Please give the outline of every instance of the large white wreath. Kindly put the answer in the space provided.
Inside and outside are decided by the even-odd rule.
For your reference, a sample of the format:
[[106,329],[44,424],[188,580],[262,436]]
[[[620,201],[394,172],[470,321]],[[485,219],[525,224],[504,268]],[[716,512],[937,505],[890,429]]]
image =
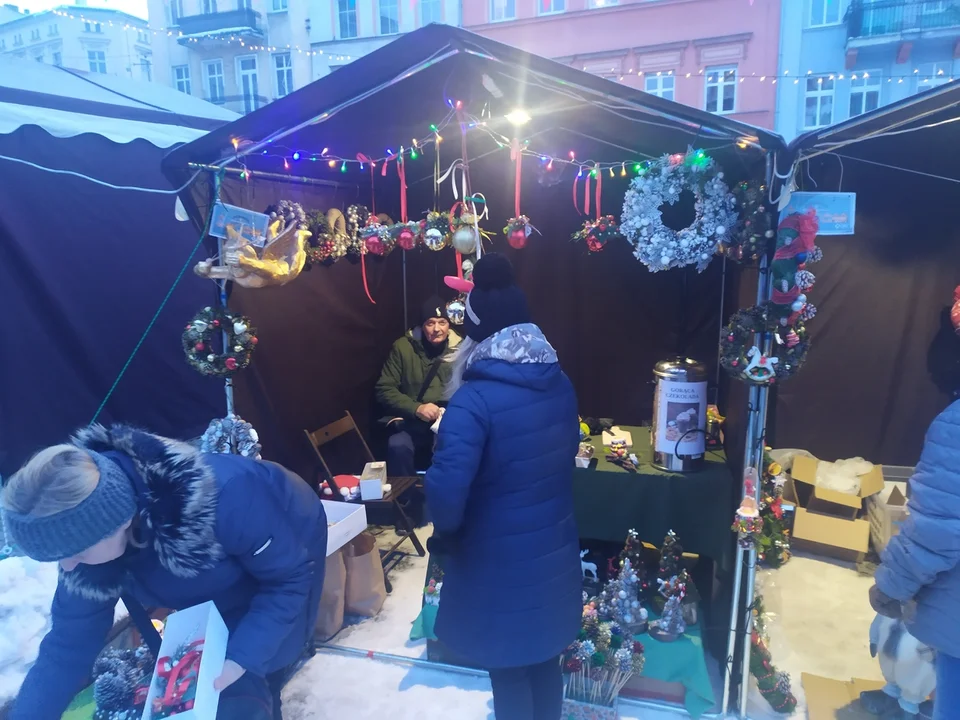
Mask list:
[[[735,200],[714,163],[701,149],[684,154],[670,155],[641,168],[641,175],[632,180],[625,196],[620,229],[634,247],[634,255],[653,272],[695,264],[701,273],[709,264],[720,242],[733,231],[738,219]],[[664,225],[660,208],[664,203],[675,204],[684,190],[690,190],[695,198],[696,217],[691,225],[678,232]]]

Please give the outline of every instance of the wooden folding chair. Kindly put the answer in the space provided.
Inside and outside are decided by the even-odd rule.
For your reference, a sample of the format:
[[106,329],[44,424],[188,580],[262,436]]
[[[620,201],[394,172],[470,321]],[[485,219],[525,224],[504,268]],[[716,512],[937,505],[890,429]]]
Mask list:
[[[375,457],[350,412],[346,410],[344,417],[312,432],[304,430],[306,436],[314,450],[322,466],[325,478],[336,499],[342,499],[339,488],[336,484],[333,474],[321,451],[322,447],[337,439],[353,433],[359,438],[364,453],[364,462],[375,462]],[[408,535],[399,538],[397,542],[385,552],[382,558],[386,579],[386,565],[399,546],[409,537],[419,556],[424,557],[426,552],[416,533],[412,523],[399,502],[399,498],[403,493],[416,484],[419,478],[415,477],[388,477],[391,487],[380,500],[361,501],[364,505],[385,504],[392,505],[402,522],[409,530]],[[391,584],[387,578],[387,590],[391,592]]]

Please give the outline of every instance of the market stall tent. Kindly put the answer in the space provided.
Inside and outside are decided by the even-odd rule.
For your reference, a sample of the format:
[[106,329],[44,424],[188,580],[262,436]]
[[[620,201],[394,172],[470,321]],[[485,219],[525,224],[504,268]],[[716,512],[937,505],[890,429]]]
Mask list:
[[857,206],[855,236],[819,237],[825,260],[815,266],[818,314],[812,326],[813,346],[805,369],[778,390],[770,435],[777,446],[804,448],[827,460],[860,456],[877,463],[912,467],[917,462],[927,426],[960,392],[960,342],[948,318],[955,288],[960,284],[960,227],[957,223],[956,197],[960,174],[953,149],[960,141],[960,85],[949,83],[838,125],[810,132],[791,143],[791,154],[781,154],[779,172],[785,175],[796,160],[795,182],[803,190],[856,192]]
[[6,315],[0,358],[0,475],[8,476],[38,448],[65,440],[72,431],[92,420],[160,306],[162,311],[99,416],[99,421],[124,420],[176,437],[198,436],[210,419],[223,414],[222,386],[197,375],[184,363],[178,341],[182,326],[198,308],[215,301],[211,287],[188,272],[166,299],[197,240],[193,227],[175,218],[175,195],[117,189],[114,185],[172,191],[159,169],[161,156],[172,146],[195,139],[235,118],[235,114],[162,86],[58,68],[40,63],[1,58],[0,71],[0,302]]

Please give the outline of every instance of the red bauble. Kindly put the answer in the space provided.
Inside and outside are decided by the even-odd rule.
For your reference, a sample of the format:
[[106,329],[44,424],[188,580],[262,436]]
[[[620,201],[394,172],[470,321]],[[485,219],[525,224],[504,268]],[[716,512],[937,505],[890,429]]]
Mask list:
[[602,224],[598,225],[598,229],[601,233],[602,232],[606,231],[607,228],[605,224]]
[[205,347],[203,342],[199,342],[195,344],[195,349],[198,353],[199,352],[203,351]]
[[586,240],[587,248],[592,252],[600,252],[605,247],[605,243],[601,241],[594,235],[590,235]]
[[405,229],[400,231],[397,237],[397,243],[400,248],[404,250],[413,250],[416,244],[416,236],[410,229]]
[[511,231],[508,236],[508,242],[513,249],[523,249],[527,243],[527,237],[526,226],[518,228]]
[[385,250],[382,240],[377,236],[366,238],[365,243],[367,252],[374,255],[383,255]]
[[252,336],[250,341],[252,345],[257,345],[258,343],[258,339],[256,336]]
[[225,367],[229,370],[235,370],[237,367],[237,363],[236,359],[232,357],[228,357],[225,361]]
[[211,324],[215,327],[219,327],[220,325],[220,321],[218,320],[214,320]]

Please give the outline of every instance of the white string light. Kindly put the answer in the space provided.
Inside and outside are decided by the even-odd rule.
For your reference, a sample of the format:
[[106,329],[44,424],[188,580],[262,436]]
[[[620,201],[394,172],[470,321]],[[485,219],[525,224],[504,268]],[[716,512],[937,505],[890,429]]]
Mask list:
[[135,186],[127,186],[117,185],[80,173],[67,170],[51,168],[18,158],[0,155],[0,160],[21,164],[47,173],[76,177],[107,188],[124,191],[133,191],[165,195],[176,195],[190,186],[200,173],[200,171],[194,173],[186,183],[176,190],[168,190]]

